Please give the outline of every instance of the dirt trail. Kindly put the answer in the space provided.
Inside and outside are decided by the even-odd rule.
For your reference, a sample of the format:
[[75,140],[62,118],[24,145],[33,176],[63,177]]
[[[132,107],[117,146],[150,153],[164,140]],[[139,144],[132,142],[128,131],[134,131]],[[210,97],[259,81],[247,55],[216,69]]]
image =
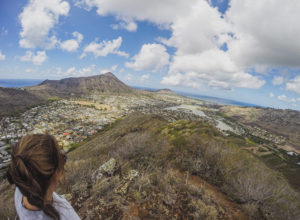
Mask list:
[[244,212],[239,205],[230,200],[229,198],[214,186],[208,183],[204,180],[197,176],[191,175],[187,177],[186,173],[175,171],[181,178],[185,178],[186,179],[188,184],[191,184],[197,187],[205,188],[203,189],[210,194],[214,199],[225,211],[227,218],[223,218],[223,219],[238,220],[246,220],[250,219]]

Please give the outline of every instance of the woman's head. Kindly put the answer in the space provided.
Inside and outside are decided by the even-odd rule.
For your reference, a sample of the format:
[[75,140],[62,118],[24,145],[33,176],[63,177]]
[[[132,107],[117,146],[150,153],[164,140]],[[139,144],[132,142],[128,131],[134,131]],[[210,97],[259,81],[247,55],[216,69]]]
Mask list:
[[19,188],[23,195],[27,197],[29,203],[43,210],[48,215],[55,219],[59,219],[59,216],[57,212],[51,204],[51,201],[47,201],[45,197],[49,189],[54,188],[63,173],[65,160],[65,157],[59,148],[57,142],[53,136],[46,134],[31,134],[23,137],[12,149],[12,161],[8,169],[7,174],[8,179],[11,184],[15,184]]

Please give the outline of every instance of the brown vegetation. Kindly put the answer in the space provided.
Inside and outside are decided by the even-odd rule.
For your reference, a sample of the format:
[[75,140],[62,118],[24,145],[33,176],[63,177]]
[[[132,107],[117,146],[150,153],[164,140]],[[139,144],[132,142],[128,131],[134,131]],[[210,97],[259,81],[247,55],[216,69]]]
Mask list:
[[16,114],[25,110],[35,105],[41,104],[42,103],[46,101],[28,92],[21,89],[9,88],[4,88],[0,87],[0,101],[1,99],[0,106],[0,119],[2,115],[3,116],[9,115],[13,113]]
[[[238,146],[233,139],[222,136],[220,132],[204,122],[180,121],[168,123],[158,116],[152,115],[133,114],[113,125],[88,142],[68,154],[65,183],[61,185],[59,192],[67,195],[73,206],[83,219],[294,219],[299,219],[300,212],[299,194],[293,190],[282,176],[267,167],[259,160]],[[110,158],[114,158],[120,165],[120,171],[113,175],[103,177],[95,181],[91,179],[93,173]],[[129,181],[126,177],[133,170],[138,171],[138,176]],[[7,213],[7,209],[0,208],[1,213]]]

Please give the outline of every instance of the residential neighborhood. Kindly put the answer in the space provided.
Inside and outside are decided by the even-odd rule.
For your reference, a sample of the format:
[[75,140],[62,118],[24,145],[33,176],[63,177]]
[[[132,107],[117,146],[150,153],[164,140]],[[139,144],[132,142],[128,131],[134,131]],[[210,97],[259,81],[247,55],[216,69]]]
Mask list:
[[4,169],[10,162],[10,149],[19,139],[27,134],[33,133],[48,133],[55,136],[59,144],[66,152],[85,140],[94,135],[106,126],[112,123],[117,119],[121,118],[133,112],[140,112],[144,114],[156,114],[171,122],[178,120],[203,120],[219,129],[226,137],[232,133],[239,135],[248,134],[276,144],[282,144],[287,141],[284,137],[275,135],[257,127],[251,126],[242,126],[226,119],[216,114],[218,110],[214,108],[214,104],[170,93],[142,93],[138,95],[89,95],[85,97],[56,100],[50,103],[31,108],[18,116],[10,117],[3,117],[0,123],[0,170]]

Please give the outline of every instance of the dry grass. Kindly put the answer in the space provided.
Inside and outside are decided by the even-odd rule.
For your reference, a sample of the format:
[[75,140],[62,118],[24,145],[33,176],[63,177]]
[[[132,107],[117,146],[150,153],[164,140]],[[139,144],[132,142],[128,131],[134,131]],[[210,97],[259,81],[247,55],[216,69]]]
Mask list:
[[[299,218],[299,196],[279,174],[266,167],[263,163],[247,152],[242,150],[231,140],[225,138],[214,128],[203,122],[178,121],[173,123],[168,123],[159,117],[134,114],[117,123],[88,142],[68,154],[65,183],[60,187],[59,192],[63,194],[68,193],[72,195],[71,203],[82,218],[99,219],[130,219],[134,217],[138,219],[295,219]],[[112,177],[106,177],[95,182],[91,183],[91,175],[98,167],[113,156],[120,164],[122,172]],[[123,177],[131,169],[137,170],[140,175],[131,182],[127,182]],[[128,189],[124,194],[118,191],[124,184],[128,184]],[[2,207],[0,213],[8,213]]]

